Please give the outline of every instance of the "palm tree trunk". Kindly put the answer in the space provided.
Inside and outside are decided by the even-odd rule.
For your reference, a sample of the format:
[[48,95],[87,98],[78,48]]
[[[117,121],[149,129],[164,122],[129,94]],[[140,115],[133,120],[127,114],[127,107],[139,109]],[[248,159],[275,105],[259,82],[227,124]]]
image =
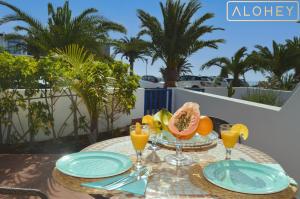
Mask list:
[[79,139],[78,130],[78,125],[79,127],[78,123],[77,110],[76,98],[74,102],[73,100],[73,98],[71,104],[72,102],[73,121],[73,132],[75,136],[76,141],[77,140]]
[[296,66],[298,67],[295,67],[295,77],[299,82],[300,80],[300,66]]
[[223,78],[228,78],[228,72],[226,68],[221,68],[220,75],[219,76]]
[[3,144],[3,136],[4,138],[2,131],[2,120],[0,116],[0,144]]
[[239,75],[240,74],[234,74],[233,77],[232,86],[235,87],[239,87],[240,86]]
[[130,76],[134,75],[133,74],[133,72],[134,60],[132,59],[129,60],[130,64]]
[[6,142],[7,144],[11,144],[12,142],[11,131],[12,133],[12,123],[11,125],[12,121],[12,112],[9,112],[8,115],[8,120],[9,122],[7,132],[7,138]]
[[280,81],[281,81],[283,74],[283,72],[279,71],[273,71],[274,76]]
[[92,113],[90,117],[90,129],[89,140],[91,143],[95,143],[97,141],[98,131],[98,112],[96,111]]
[[178,77],[178,73],[177,70],[170,67],[167,67],[166,70],[166,78],[165,82],[166,80],[164,87],[176,87],[176,82]]
[[51,115],[51,128],[54,140],[58,139],[57,138],[57,135],[55,130],[54,119],[54,104],[55,106],[54,99],[54,95],[56,94],[52,93],[53,89],[52,91],[52,85],[50,91],[51,92],[50,95],[50,104],[51,110],[49,114]]

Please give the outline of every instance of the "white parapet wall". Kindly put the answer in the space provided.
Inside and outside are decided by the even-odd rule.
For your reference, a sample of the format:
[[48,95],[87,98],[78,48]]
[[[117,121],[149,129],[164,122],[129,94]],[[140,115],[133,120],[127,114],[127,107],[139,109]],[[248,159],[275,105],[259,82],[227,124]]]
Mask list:
[[[73,130],[73,116],[70,107],[71,107],[71,103],[70,99],[66,96],[62,95],[62,97],[60,93],[56,94],[60,97],[54,100],[56,101],[54,109],[54,127],[56,134],[62,133],[58,136],[61,137],[66,136],[71,134]],[[114,125],[114,129],[119,128],[125,127],[131,123],[132,119],[140,118],[143,116],[144,104],[144,88],[140,88],[135,91],[136,101],[135,107],[131,110],[130,114],[123,114],[119,119],[115,121]],[[28,130],[27,110],[19,109],[19,119],[14,113],[13,123],[17,130],[21,133]],[[78,98],[78,108],[80,111],[80,115],[78,112],[78,116],[84,116],[89,120],[89,115],[85,107],[80,98]],[[53,138],[52,134],[47,135],[41,130],[35,137],[35,141],[41,141],[48,140]],[[106,132],[106,122],[103,117],[100,116],[98,123],[100,132]],[[46,99],[39,98],[39,94],[36,94],[37,99],[32,101],[43,101]],[[84,134],[84,131],[80,130],[78,134]],[[24,92],[24,90],[19,90],[20,94]],[[29,135],[26,136],[29,138]]]
[[[258,93],[256,92],[265,93],[270,93],[270,92],[275,94],[280,102],[284,103],[292,94],[292,91],[275,90],[269,89],[260,88],[254,87],[235,87],[235,94],[231,97],[238,99],[242,99],[242,97],[247,95],[249,93]],[[205,87],[205,92],[208,93],[214,94],[216,95],[227,96],[227,88],[225,87]]]
[[250,132],[249,139],[244,143],[261,150],[272,156],[276,160],[285,168],[289,175],[293,176],[300,183],[300,174],[299,170],[300,166],[300,130],[299,126],[300,122],[300,86],[295,90],[292,95],[281,108],[267,105],[260,104],[213,94],[181,89],[176,89],[174,99],[175,103],[173,108],[176,109],[186,102],[191,101],[199,103],[201,110],[201,114],[218,117],[230,123],[245,123],[249,128]]

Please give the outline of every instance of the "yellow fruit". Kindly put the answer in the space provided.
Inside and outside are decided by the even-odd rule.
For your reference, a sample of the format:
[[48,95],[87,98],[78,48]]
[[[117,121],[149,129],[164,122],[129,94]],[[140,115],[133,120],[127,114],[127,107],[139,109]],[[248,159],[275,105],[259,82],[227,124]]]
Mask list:
[[160,122],[155,120],[153,116],[149,115],[145,115],[144,117],[143,115],[142,122],[143,124],[147,124],[151,130],[153,130],[154,132],[158,132],[162,131],[160,129]]
[[158,124],[161,124],[162,129],[166,131],[169,131],[168,126],[169,120],[171,119],[172,115],[168,110],[164,109],[161,110],[154,115],[153,117],[156,122],[158,122]]
[[141,134],[142,130],[141,125],[138,121],[135,126],[135,133],[137,134]]
[[249,132],[249,131],[246,125],[242,124],[234,124],[231,129],[231,130],[236,131],[240,134],[240,137],[241,135],[243,139],[246,140],[248,138]]
[[154,126],[154,120],[153,116],[149,115],[144,115],[146,116],[143,116],[142,120],[142,124],[146,124],[149,125],[150,128],[153,128]]

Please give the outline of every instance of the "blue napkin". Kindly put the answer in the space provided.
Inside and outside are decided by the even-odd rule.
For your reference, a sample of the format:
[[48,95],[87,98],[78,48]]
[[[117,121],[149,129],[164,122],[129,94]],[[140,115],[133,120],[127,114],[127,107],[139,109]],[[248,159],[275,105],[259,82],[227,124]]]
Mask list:
[[[141,179],[131,183],[118,188],[116,190],[124,191],[130,193],[142,196],[144,195],[146,190],[148,181],[147,178],[142,178],[144,179]],[[120,179],[124,177],[126,177],[130,174],[125,174],[121,175],[109,178],[99,181],[87,183],[82,183],[81,186],[83,186],[93,188],[105,189],[104,186],[109,184]]]
[[[281,171],[285,173],[284,169],[282,168],[280,164],[266,163],[263,164],[263,165],[271,167],[279,171]],[[290,181],[290,184],[293,185],[298,186],[297,182],[293,179],[294,178],[289,177]]]

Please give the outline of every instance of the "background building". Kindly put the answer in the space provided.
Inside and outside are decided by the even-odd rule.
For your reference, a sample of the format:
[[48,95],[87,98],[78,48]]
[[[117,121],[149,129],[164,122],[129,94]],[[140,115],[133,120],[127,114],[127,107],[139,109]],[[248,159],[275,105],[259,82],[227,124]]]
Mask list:
[[0,46],[2,46],[5,50],[14,55],[27,55],[28,53],[20,46],[23,42],[20,40],[7,40],[5,39],[5,35],[4,33],[0,33]]

